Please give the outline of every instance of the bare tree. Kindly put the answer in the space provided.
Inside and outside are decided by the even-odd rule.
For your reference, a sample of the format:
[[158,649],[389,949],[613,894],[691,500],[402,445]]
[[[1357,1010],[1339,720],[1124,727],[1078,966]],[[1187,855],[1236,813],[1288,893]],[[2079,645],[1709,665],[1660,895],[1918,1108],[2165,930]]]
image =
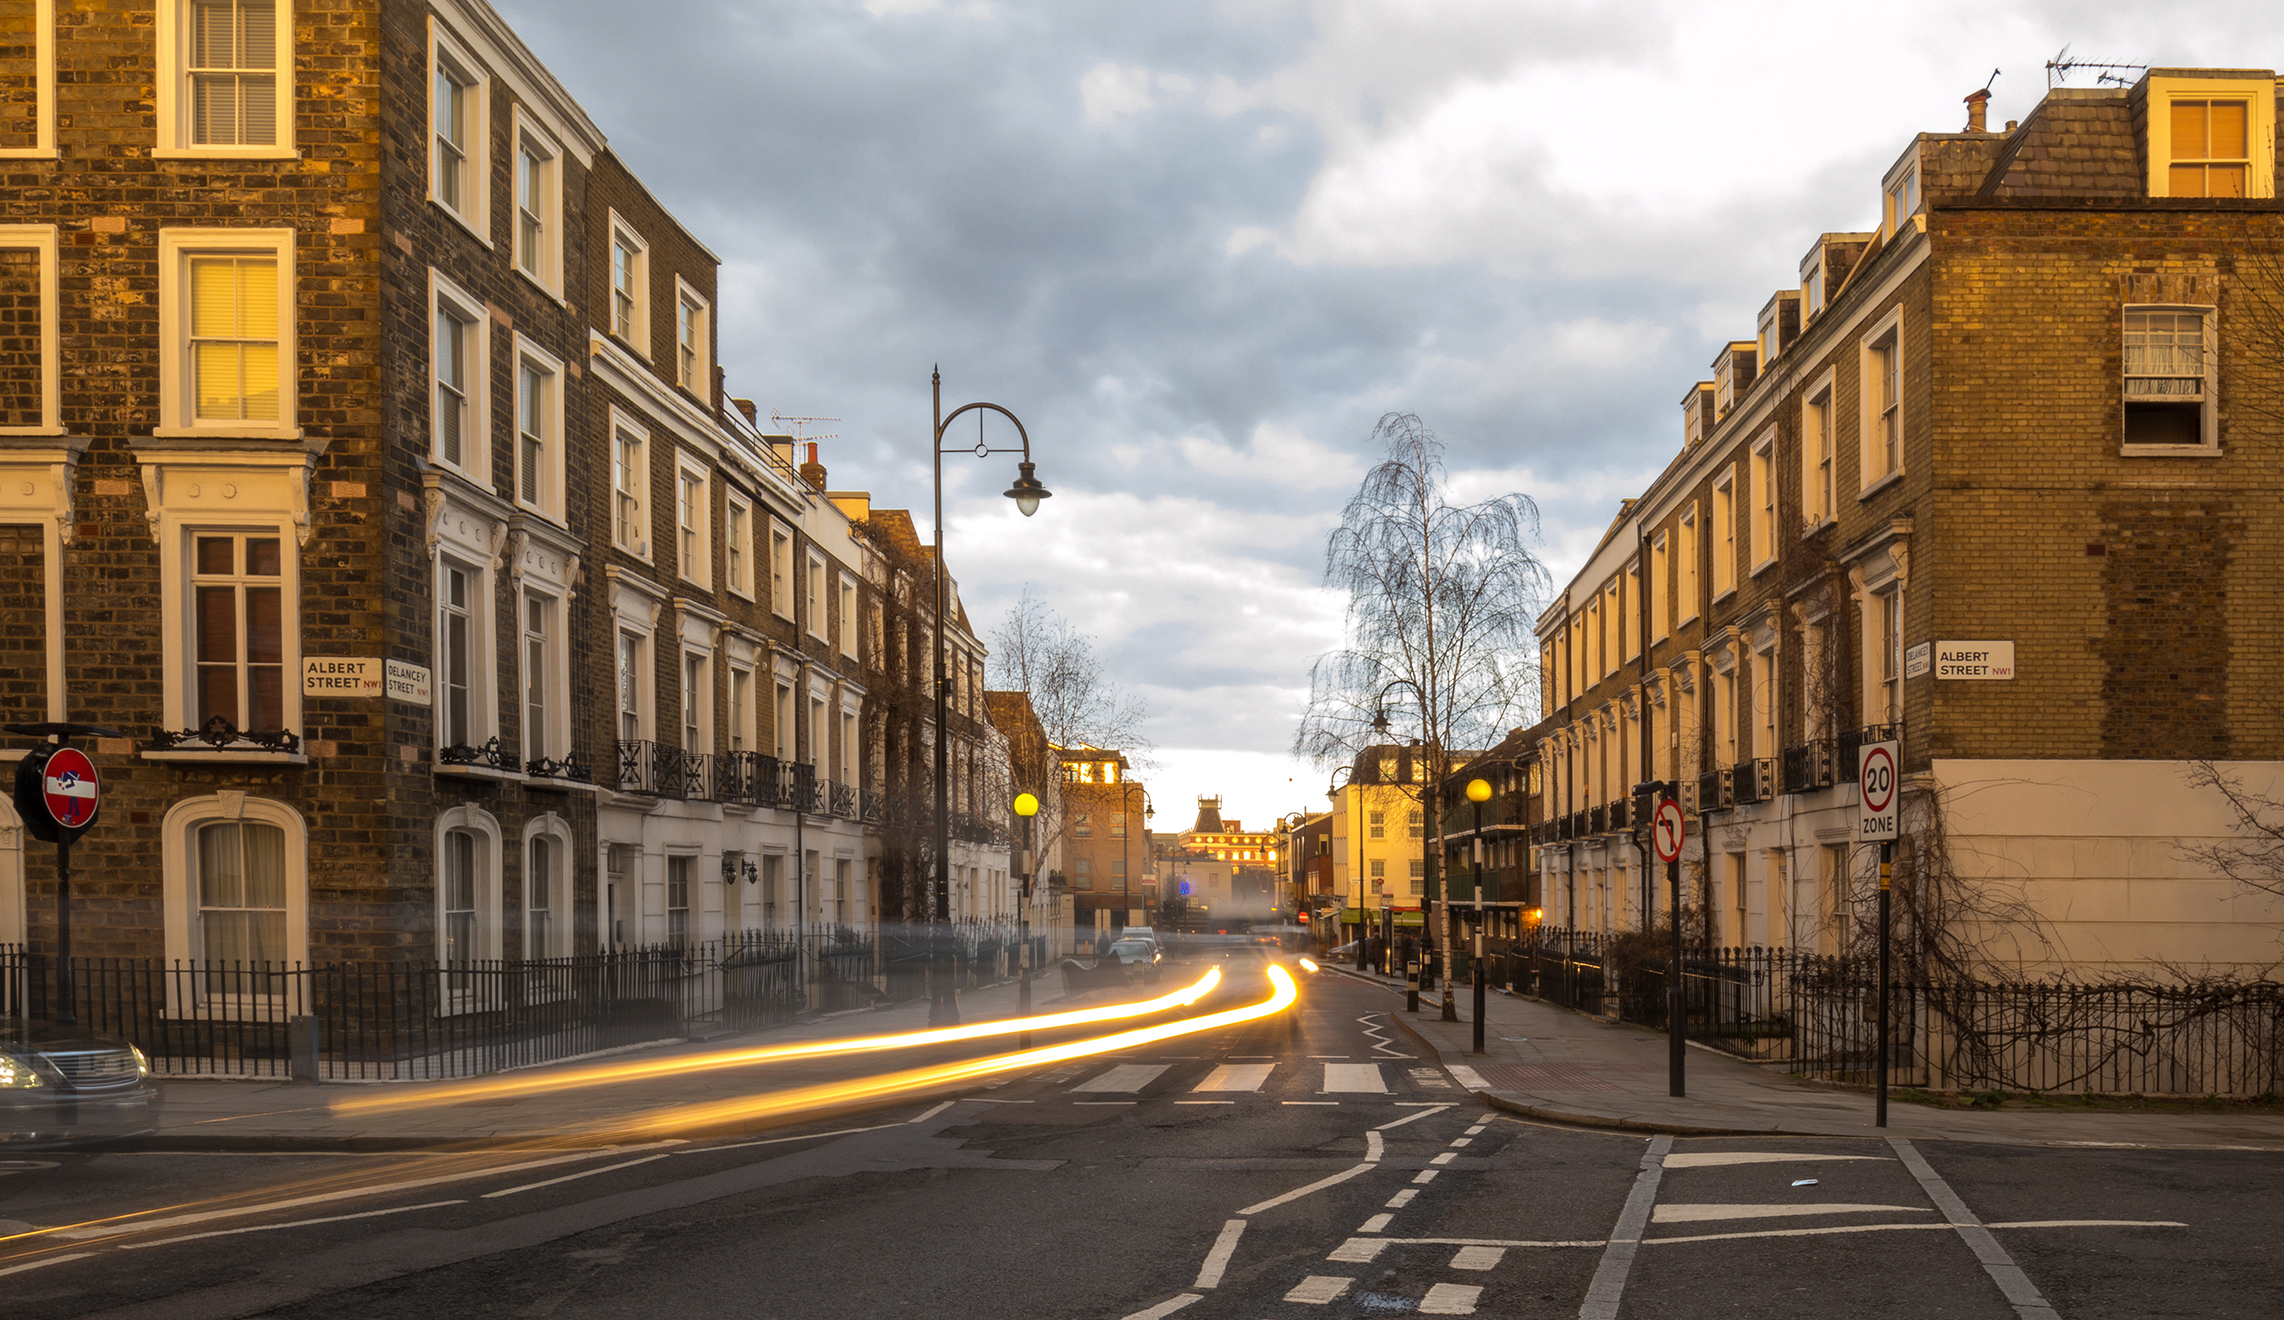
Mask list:
[[[1443,849],[1438,790],[1453,750],[1494,746],[1519,712],[1531,709],[1537,678],[1533,624],[1549,578],[1532,549],[1538,537],[1538,510],[1530,497],[1514,492],[1466,506],[1450,502],[1442,444],[1416,415],[1392,413],[1381,417],[1372,434],[1387,456],[1367,474],[1328,541],[1324,582],[1348,593],[1344,648],[1321,657],[1312,665],[1310,702],[1295,736],[1295,752],[1324,767],[1351,759],[1375,737],[1392,689],[1402,689],[1416,709],[1428,766],[1416,786],[1428,838],[1436,842],[1423,860],[1429,900],[1441,900],[1437,862]],[[1452,935],[1449,903],[1442,903],[1441,941],[1448,964]],[[1444,1020],[1457,1020],[1449,975],[1442,986]]]
[[1094,746],[1125,751],[1130,761],[1146,762],[1152,747],[1141,731],[1148,720],[1147,703],[1120,690],[1093,649],[1092,641],[1027,589],[990,636],[989,687],[1028,694],[1048,741],[1056,747]]

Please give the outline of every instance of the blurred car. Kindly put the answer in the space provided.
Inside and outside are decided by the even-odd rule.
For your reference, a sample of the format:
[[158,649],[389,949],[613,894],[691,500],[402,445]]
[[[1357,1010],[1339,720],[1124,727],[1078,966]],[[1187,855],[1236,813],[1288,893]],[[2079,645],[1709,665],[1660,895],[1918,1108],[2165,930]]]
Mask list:
[[15,1021],[0,1020],[0,1148],[46,1147],[134,1135],[156,1128],[161,1110],[161,1094],[144,1053],[124,1039],[83,1027],[31,1021],[26,1032]]
[[1140,975],[1146,980],[1156,980],[1164,954],[1154,940],[1139,938],[1122,938],[1113,942],[1103,956],[1103,961],[1114,961],[1130,975]]

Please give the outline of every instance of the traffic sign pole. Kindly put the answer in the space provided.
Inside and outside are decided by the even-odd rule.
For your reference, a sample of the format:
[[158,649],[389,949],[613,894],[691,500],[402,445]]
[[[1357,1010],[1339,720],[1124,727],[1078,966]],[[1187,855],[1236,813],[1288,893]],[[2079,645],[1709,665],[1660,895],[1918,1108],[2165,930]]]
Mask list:
[[1883,1128],[1887,1125],[1890,1051],[1890,948],[1892,843],[1882,843],[1880,856],[1878,909],[1877,1068],[1875,1108],[1875,1126]]
[[1652,817],[1652,837],[1656,855],[1665,863],[1670,893],[1672,943],[1667,979],[1669,1055],[1669,1095],[1677,1097],[1685,1096],[1686,1022],[1686,999],[1683,981],[1680,864],[1685,828],[1684,814],[1677,800],[1668,796],[1660,801]]
[[58,1026],[77,1025],[71,925],[70,851],[73,841],[93,825],[100,807],[101,783],[90,758],[68,742],[74,736],[122,737],[117,731],[89,724],[51,723],[6,725],[5,732],[57,740],[52,744],[35,745],[18,764],[14,789],[15,808],[27,831],[36,839],[53,841],[57,848],[57,1005],[51,1020]]
[[1899,787],[1899,742],[1892,739],[1861,745],[1858,764],[1859,812],[1857,840],[1864,843],[1876,842],[1880,849],[1877,938],[1878,956],[1875,1105],[1875,1126],[1886,1127],[1890,1058],[1890,987],[1891,877],[1894,844],[1900,833]]

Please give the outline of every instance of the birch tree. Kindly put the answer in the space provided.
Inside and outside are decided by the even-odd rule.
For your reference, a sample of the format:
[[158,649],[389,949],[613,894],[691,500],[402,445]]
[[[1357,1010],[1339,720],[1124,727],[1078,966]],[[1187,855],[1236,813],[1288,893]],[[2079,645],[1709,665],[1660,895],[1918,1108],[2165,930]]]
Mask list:
[[1295,751],[1323,768],[1352,760],[1367,744],[1384,740],[1375,723],[1416,730],[1427,767],[1405,791],[1420,801],[1425,828],[1425,898],[1441,910],[1440,935],[1447,973],[1442,979],[1442,1018],[1456,1021],[1456,1004],[1449,974],[1453,919],[1441,887],[1442,826],[1438,791],[1455,751],[1493,747],[1520,715],[1536,709],[1535,621],[1549,578],[1534,552],[1540,519],[1533,500],[1513,492],[1468,505],[1451,501],[1443,445],[1415,414],[1392,413],[1381,417],[1371,437],[1385,456],[1366,476],[1327,542],[1324,584],[1347,594],[1343,648],[1319,657],[1312,667],[1310,701],[1296,733]]

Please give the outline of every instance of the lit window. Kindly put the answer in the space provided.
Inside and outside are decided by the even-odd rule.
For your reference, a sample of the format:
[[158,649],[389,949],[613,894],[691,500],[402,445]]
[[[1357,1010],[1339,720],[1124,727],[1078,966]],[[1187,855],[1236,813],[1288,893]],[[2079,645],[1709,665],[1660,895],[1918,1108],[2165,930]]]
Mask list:
[[2171,102],[2168,196],[2245,198],[2251,162],[2246,100],[2175,100]]
[[280,417],[279,263],[268,256],[202,255],[190,257],[190,361],[197,421],[255,420],[275,423]]
[[287,633],[282,578],[282,539],[276,536],[220,534],[194,537],[193,588],[196,632],[197,724],[217,719],[240,731],[282,731],[285,717],[284,646]]

